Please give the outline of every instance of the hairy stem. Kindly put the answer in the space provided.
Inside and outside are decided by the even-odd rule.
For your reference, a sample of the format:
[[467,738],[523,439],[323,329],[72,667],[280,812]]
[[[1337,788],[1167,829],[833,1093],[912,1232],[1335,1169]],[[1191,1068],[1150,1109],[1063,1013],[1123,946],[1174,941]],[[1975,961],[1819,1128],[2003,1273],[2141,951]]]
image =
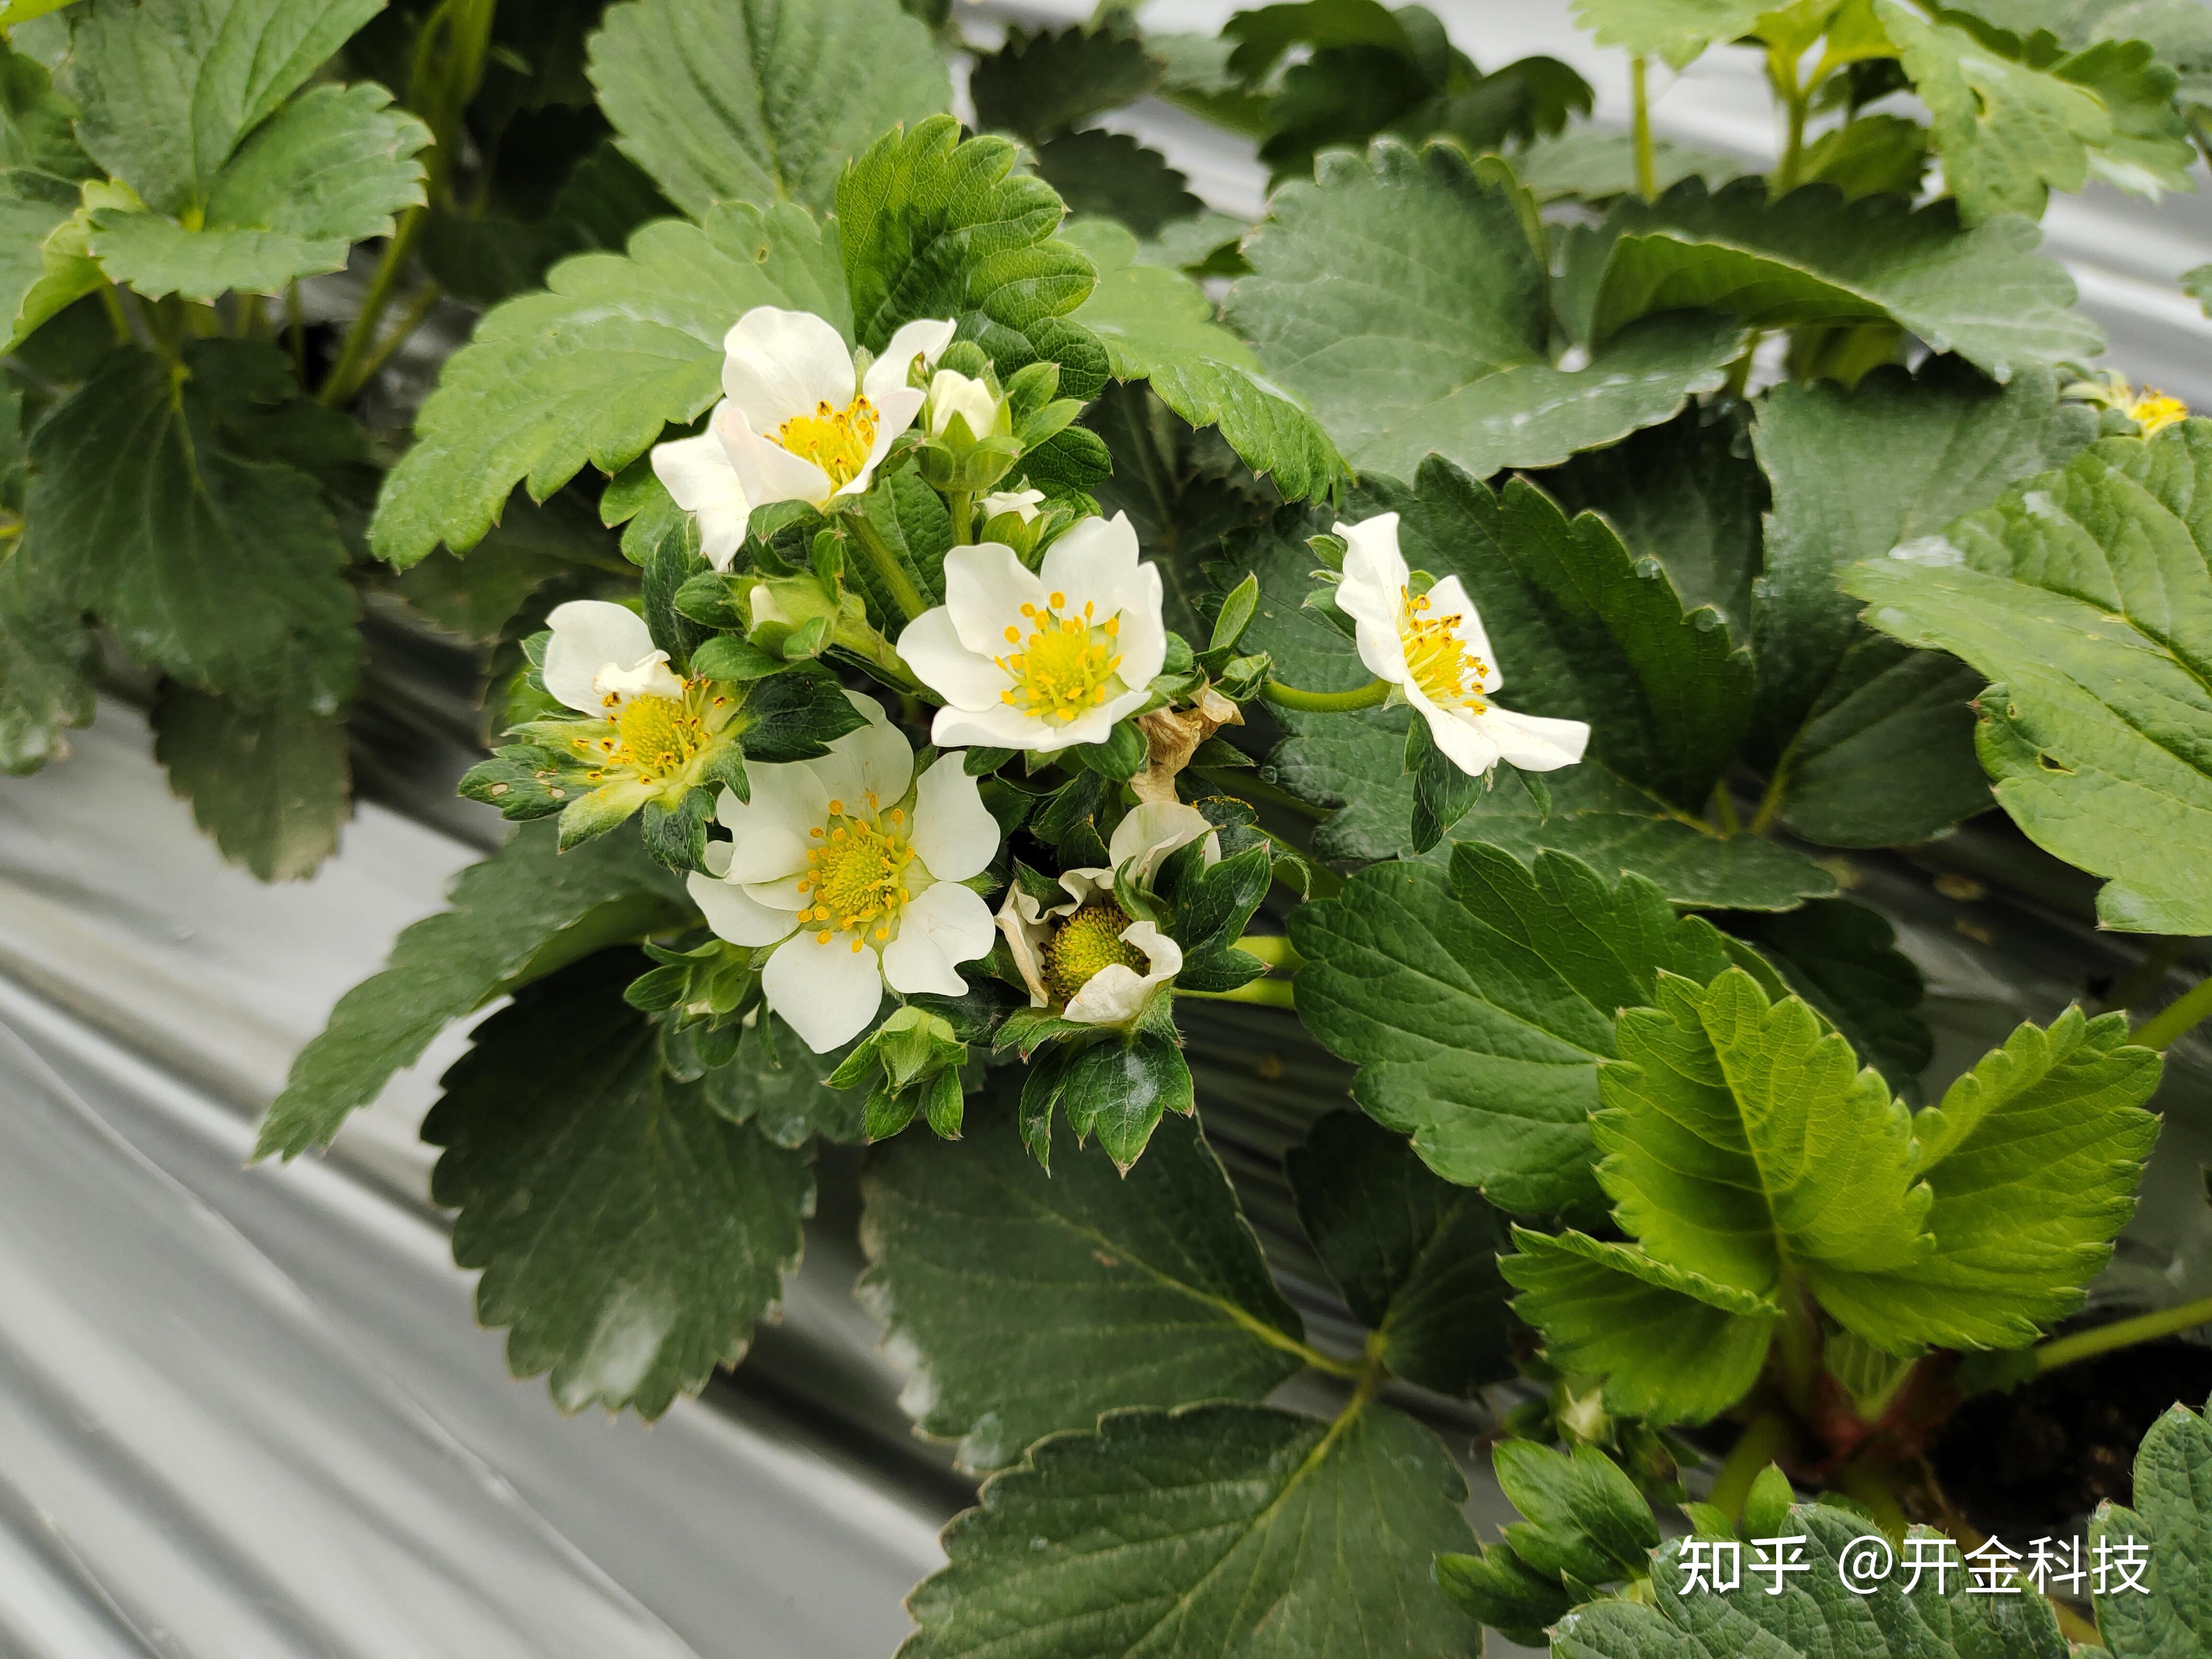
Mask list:
[[1392,690],[1389,683],[1377,678],[1365,686],[1342,692],[1320,692],[1292,687],[1269,678],[1261,685],[1261,696],[1280,706],[1305,712],[1322,713],[1344,713],[1382,705]]
[[1638,195],[1649,201],[1657,195],[1655,149],[1650,118],[1648,82],[1648,60],[1641,55],[1631,59],[1631,82],[1635,181]]
[[1795,1443],[1795,1431],[1789,1419],[1779,1412],[1765,1413],[1753,1421],[1728,1453],[1707,1500],[1734,1523],[1740,1521],[1745,1501],[1757,1476]]
[[378,349],[378,329],[385,312],[398,290],[428,220],[422,208],[411,208],[403,214],[392,236],[388,238],[360,308],[348,331],[337,357],[317,398],[325,407],[338,407],[349,400],[366,380],[371,360]]
[[2105,1353],[2187,1330],[2212,1322],[2212,1297],[2075,1333],[2039,1344],[2031,1352],[2039,1373]]
[[1294,988],[1291,981],[1261,978],[1231,990],[1215,992],[1177,988],[1176,995],[1203,1000],[1231,1001],[1294,1010],[1296,1006]]
[[361,373],[360,379],[364,385],[376,374],[396,351],[422,322],[442,294],[439,286],[434,283],[426,285],[410,303],[393,328],[375,349]]
[[963,490],[951,493],[947,501],[955,545],[971,545],[973,536],[973,492]]
[[131,344],[134,337],[128,314],[125,309],[121,295],[116,284],[111,282],[102,285],[98,291],[118,344]]
[[2135,1044],[2162,1051],[2209,1016],[2212,1016],[2212,976],[2206,977],[2168,1006],[2135,1028],[2130,1039]]
[[928,603],[864,512],[856,505],[843,514],[847,528],[868,557],[871,565],[908,622],[915,619],[929,608]]
[[1741,826],[1734,799],[1725,781],[1716,786],[1712,800],[1712,813],[1723,835],[1731,836],[1740,832]]
[[1887,1535],[1894,1542],[1901,1541],[1911,1523],[1889,1480],[1875,1468],[1856,1461],[1844,1464],[1838,1472],[1837,1485],[1844,1493],[1866,1506]]
[[1786,123],[1784,150],[1773,178],[1772,195],[1779,197],[1796,186],[1802,171],[1805,130],[1810,104],[1809,89],[1800,82],[1796,58],[1771,48],[1768,56],[1768,72],[1774,92],[1783,103]]
[[2155,939],[2138,967],[2115,982],[2102,1000],[2106,1008],[2128,1010],[2157,988],[2197,941],[2185,936],[2170,936]]

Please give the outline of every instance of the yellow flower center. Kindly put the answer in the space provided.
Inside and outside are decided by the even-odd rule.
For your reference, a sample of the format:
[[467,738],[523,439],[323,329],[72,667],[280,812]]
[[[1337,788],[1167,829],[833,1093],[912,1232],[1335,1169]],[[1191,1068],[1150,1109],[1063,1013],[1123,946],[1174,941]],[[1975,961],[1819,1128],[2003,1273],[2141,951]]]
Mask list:
[[1020,648],[994,660],[1017,683],[1001,693],[1003,702],[1042,720],[1067,723],[1109,699],[1122,657],[1117,650],[1120,616],[1097,623],[1092,603],[1085,602],[1079,615],[1061,613],[1068,607],[1066,594],[1054,591],[1044,610],[1025,602],[1020,611],[1032,630],[1024,637],[1020,629],[1010,624],[1005,630],[1006,641]]
[[814,414],[793,416],[776,429],[775,442],[788,452],[816,463],[840,489],[860,475],[872,453],[878,425],[876,409],[864,394],[841,410],[834,410],[827,401],[819,402]]
[[2185,418],[2190,411],[2185,401],[2146,386],[2141,393],[2128,399],[2123,405],[2125,413],[2139,425],[2142,437],[2147,439]]
[[827,944],[836,932],[853,933],[852,951],[858,952],[867,937],[878,945],[890,941],[902,907],[910,896],[907,872],[915,855],[908,842],[903,811],[896,806],[878,817],[876,798],[870,794],[865,812],[848,813],[842,800],[830,801],[829,823],[811,831],[815,842],[807,854],[808,868],[798,886],[810,903],[798,914],[799,923],[817,927],[817,943]]
[[1431,599],[1425,594],[1417,596],[1402,587],[1399,632],[1410,678],[1432,702],[1447,708],[1462,708],[1479,713],[1486,708],[1481,689],[1490,670],[1480,659],[1468,650],[1457,634],[1458,615],[1430,617]]
[[[614,726],[614,736],[573,738],[571,745],[591,762],[590,781],[599,782],[608,771],[627,771],[649,780],[667,780],[680,775],[708,746],[710,738],[707,708],[696,694],[702,683],[689,683],[684,699],[650,695],[605,698],[606,717]],[[722,699],[711,700],[718,708]]]
[[1120,937],[1131,925],[1131,917],[1111,899],[1088,902],[1064,921],[1043,947],[1043,980],[1048,995],[1062,1005],[1073,997],[1097,973],[1118,963],[1142,973],[1149,969],[1149,961],[1143,951]]

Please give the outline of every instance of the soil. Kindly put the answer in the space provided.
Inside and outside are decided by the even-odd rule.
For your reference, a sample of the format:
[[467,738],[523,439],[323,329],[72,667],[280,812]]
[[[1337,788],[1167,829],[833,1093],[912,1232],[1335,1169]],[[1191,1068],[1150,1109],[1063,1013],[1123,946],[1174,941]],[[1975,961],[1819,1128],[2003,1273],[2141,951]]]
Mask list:
[[2066,1367],[2006,1393],[1979,1396],[1963,1403],[1931,1446],[1930,1457],[1950,1501],[1982,1531],[2007,1538],[2081,1530],[2081,1520],[2106,1499],[2125,1504],[2131,1498],[2133,1455],[2144,1432],[2176,1401],[2201,1409],[2212,1390],[2212,1348],[2168,1339]]

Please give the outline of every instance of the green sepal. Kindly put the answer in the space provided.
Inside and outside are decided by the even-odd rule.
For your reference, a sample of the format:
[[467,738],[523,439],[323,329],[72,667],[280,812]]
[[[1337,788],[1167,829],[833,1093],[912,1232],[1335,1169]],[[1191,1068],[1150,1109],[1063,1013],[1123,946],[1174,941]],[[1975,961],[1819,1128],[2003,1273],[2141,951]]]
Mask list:
[[789,665],[737,635],[720,634],[702,644],[694,653],[691,666],[696,676],[732,684],[746,684],[784,672]]
[[1147,741],[1131,721],[1124,720],[1115,725],[1108,739],[1103,743],[1076,745],[1070,752],[1084,767],[1116,782],[1126,781],[1145,769],[1150,754]]
[[727,787],[739,802],[750,802],[750,781],[741,745],[726,742],[705,758],[697,776],[697,789],[704,792],[711,800],[714,787]]
[[673,809],[659,799],[647,800],[641,814],[641,836],[647,854],[664,866],[679,874],[703,870],[707,827],[714,812],[714,795],[713,790],[696,788],[688,791]]
[[1177,1044],[1158,1032],[1141,1030],[1125,1038],[1116,1034],[1076,1051],[1063,1076],[1059,1092],[1065,1115],[1079,1143],[1095,1133],[1102,1148],[1125,1175],[1140,1156],[1164,1111],[1170,1109],[1189,1115],[1195,1110],[1192,1078]]
[[866,724],[866,717],[854,708],[834,675],[817,665],[787,670],[754,684],[740,718],[743,752],[752,760],[779,763],[815,758],[829,752],[829,743]]
[[964,1092],[958,1073],[949,1071],[939,1073],[927,1085],[926,1116],[931,1128],[941,1139],[958,1140],[964,1115]]
[[1411,821],[1411,841],[1415,853],[1428,853],[1473,807],[1491,784],[1489,777],[1465,773],[1437,746],[1425,718],[1414,718],[1407,726],[1405,769],[1414,777],[1413,805]]
[[1790,1481],[1778,1466],[1771,1462],[1756,1476],[1745,1500],[1740,1531],[1746,1539],[1778,1536],[1786,1522],[1789,1510],[1796,1500]]
[[672,599],[673,607],[683,616],[709,628],[744,631],[748,620],[734,598],[731,578],[720,572],[708,570],[690,575],[678,587]]
[[922,1109],[919,1091],[896,1091],[880,1085],[870,1094],[865,1107],[864,1122],[866,1139],[872,1144],[891,1139],[907,1128]]
[[1209,639],[1208,651],[1226,653],[1233,649],[1256,612],[1261,592],[1257,575],[1249,574],[1224,597],[1216,615]]
[[570,769],[558,752],[543,746],[525,744],[503,746],[465,773],[456,787],[462,797],[495,807],[508,821],[526,821],[562,812],[573,803],[581,775]]
[[963,769],[969,776],[983,777],[995,772],[1018,752],[1014,750],[998,747],[975,747],[965,750],[963,759]]

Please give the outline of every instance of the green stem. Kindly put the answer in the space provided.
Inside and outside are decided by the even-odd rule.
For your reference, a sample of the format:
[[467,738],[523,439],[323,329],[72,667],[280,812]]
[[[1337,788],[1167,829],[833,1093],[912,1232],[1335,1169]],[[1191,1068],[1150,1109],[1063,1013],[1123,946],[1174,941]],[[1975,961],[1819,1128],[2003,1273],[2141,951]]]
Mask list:
[[1768,1413],[1753,1420],[1729,1450],[1707,1499],[1734,1523],[1740,1521],[1744,1503],[1757,1476],[1794,1443],[1795,1431],[1788,1419],[1778,1413]]
[[1316,713],[1344,713],[1382,705],[1392,689],[1389,682],[1377,678],[1364,686],[1343,692],[1321,692],[1295,688],[1270,678],[1261,686],[1261,695],[1266,700],[1292,709]]
[[1741,826],[1734,800],[1726,783],[1716,785],[1712,803],[1712,811],[1723,836],[1733,836],[1740,832]]
[[973,535],[973,492],[963,490],[951,493],[947,502],[951,518],[955,545],[971,545]]
[[308,389],[306,358],[305,322],[298,282],[295,280],[288,283],[285,295],[286,321],[296,383],[303,392]]
[[2161,1051],[2209,1016],[2212,1016],[2212,976],[2208,976],[2168,1006],[2136,1027],[2130,1039],[2134,1044]]
[[1657,193],[1655,149],[1650,118],[1647,58],[1639,55],[1631,60],[1631,82],[1635,182],[1638,193],[1646,200],[1655,199]]
[[846,524],[907,621],[913,621],[930,607],[906,569],[902,566],[866,514],[865,509],[856,505],[844,514]]
[[376,349],[378,329],[385,311],[396,294],[427,222],[425,211],[418,207],[406,210],[386,243],[360,309],[345,337],[337,359],[317,398],[325,406],[337,407],[351,398],[366,379],[368,366]]
[[2179,964],[2197,940],[2186,936],[2169,936],[2157,939],[2147,951],[2142,963],[2113,984],[2103,999],[2106,1008],[2130,1010],[2135,1004],[2160,987],[2170,971]]
[[102,285],[98,291],[118,344],[130,344],[134,337],[128,316],[119,292],[115,284],[111,282]]
[[1261,978],[1232,990],[1215,992],[1177,988],[1176,995],[1203,1000],[1230,1001],[1294,1010],[1296,1006],[1294,988],[1289,980]]
[[1911,1523],[1894,1490],[1875,1468],[1856,1461],[1845,1464],[1838,1471],[1837,1484],[1844,1493],[1865,1505],[1872,1513],[1876,1522],[1893,1541],[1901,1542]]
[[2212,1322],[2212,1297],[2073,1334],[2038,1345],[2031,1352],[2039,1373],[2101,1354],[2185,1331]]
[[1285,935],[1246,935],[1237,940],[1235,947],[1266,963],[1272,968],[1280,968],[1293,973],[1304,965],[1306,960],[1297,951]]
[[380,371],[392,355],[422,323],[443,292],[435,283],[428,284],[410,305],[393,328],[377,347],[361,373],[360,380],[364,385]]

